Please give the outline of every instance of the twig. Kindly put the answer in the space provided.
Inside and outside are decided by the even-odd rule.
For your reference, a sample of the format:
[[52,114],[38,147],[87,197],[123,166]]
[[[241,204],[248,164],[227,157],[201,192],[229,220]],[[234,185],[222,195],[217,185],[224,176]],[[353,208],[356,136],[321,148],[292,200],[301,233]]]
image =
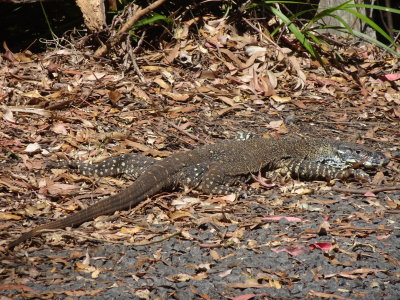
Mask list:
[[250,21],[245,18],[242,19],[251,27],[260,34],[269,42],[275,46],[280,51],[282,51],[280,46],[276,43],[258,28],[251,23]]
[[141,36],[135,48],[136,49],[133,49],[132,53],[135,54],[137,53],[140,48],[141,44],[143,43],[146,32],[147,31],[143,31]]
[[111,49],[115,47],[118,43],[120,43],[124,36],[139,19],[165,2],[167,0],[158,0],[143,9],[139,9],[122,27],[117,33],[113,39],[106,44],[97,49],[94,55],[99,57],[104,55],[105,54]]
[[132,246],[140,246],[153,244],[161,242],[171,238],[180,234],[181,234],[181,231],[177,231],[171,234],[164,235],[163,237],[154,240],[137,242],[135,243],[129,243],[125,241],[116,241],[102,238],[89,236],[85,234],[77,232],[72,231],[68,231],[61,229],[47,229],[40,232],[61,232],[63,236],[68,236],[76,238],[82,238],[88,241],[105,243]]
[[[147,82],[138,65],[136,59],[136,53],[140,47],[144,39],[145,33],[145,31],[143,31],[142,35],[135,48],[135,49],[132,50],[130,49],[129,54],[131,59],[132,65],[135,71],[142,83],[146,84]],[[129,36],[127,39],[127,45],[129,45],[129,48],[132,48],[131,47],[129,43]]]
[[167,121],[167,125],[168,124],[176,129],[190,137],[192,139],[202,143],[202,144],[206,144],[208,143],[204,140],[194,135],[189,133],[182,129],[178,126],[171,122]]
[[[147,82],[140,69],[138,65],[137,64],[135,54],[134,55],[133,51],[129,51],[129,54],[133,68],[138,76],[141,82],[141,83],[146,84]],[[127,45],[129,42],[130,41],[127,41]]]
[[146,241],[134,243],[122,243],[125,245],[140,246],[144,245],[148,245],[158,243],[171,238],[180,234],[181,234],[181,231],[177,231],[171,234],[166,235],[161,238],[154,240],[150,241]]
[[330,188],[334,191],[347,193],[358,194],[364,194],[368,192],[373,193],[381,192],[383,191],[387,191],[400,190],[400,185],[395,185],[397,186],[386,186],[378,188],[370,189],[348,189],[336,187],[334,187]]

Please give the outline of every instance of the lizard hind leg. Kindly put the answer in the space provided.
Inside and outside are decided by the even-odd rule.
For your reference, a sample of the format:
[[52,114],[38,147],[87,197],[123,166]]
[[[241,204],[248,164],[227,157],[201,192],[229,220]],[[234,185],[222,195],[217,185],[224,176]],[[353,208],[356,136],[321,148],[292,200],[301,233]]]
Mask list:
[[197,189],[205,193],[216,194],[227,194],[238,193],[241,191],[241,187],[238,183],[242,182],[242,178],[237,176],[233,176],[227,175],[224,169],[218,166],[219,167],[212,167],[205,173],[200,182]]
[[175,185],[178,185],[190,188],[191,189],[197,189],[197,188],[200,184],[204,175],[208,172],[209,168],[208,164],[206,163],[199,163],[197,164],[188,166],[182,169],[178,174]]

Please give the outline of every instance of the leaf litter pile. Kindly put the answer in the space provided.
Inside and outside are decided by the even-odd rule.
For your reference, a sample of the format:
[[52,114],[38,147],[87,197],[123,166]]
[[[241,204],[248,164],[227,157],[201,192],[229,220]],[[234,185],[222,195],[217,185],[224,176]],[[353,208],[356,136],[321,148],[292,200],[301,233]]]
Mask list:
[[[329,72],[305,56],[260,40],[263,36],[237,33],[221,20],[209,20],[196,38],[191,38],[186,31],[162,50],[138,52],[135,57],[137,68],[125,71],[110,60],[95,60],[86,53],[70,48],[58,48],[39,55],[5,52],[0,59],[1,109],[0,227],[1,275],[0,291],[3,298],[48,298],[196,299],[396,299],[400,293],[400,245],[399,136],[400,98],[398,88],[400,77],[399,62],[371,45],[348,45],[339,50],[349,63],[328,66]],[[158,159],[202,145],[236,137],[240,133],[251,133],[267,137],[299,136],[338,139],[362,143],[387,155],[391,161],[386,167],[371,171],[368,182],[302,182],[283,177],[255,175],[256,179],[247,192],[247,197],[206,195],[190,191],[166,191],[132,209],[101,217],[76,228],[50,231],[19,246],[12,252],[6,252],[6,245],[22,233],[38,225],[76,212],[111,194],[117,193],[133,181],[128,177],[111,178],[85,177],[70,170],[47,168],[47,162],[62,160],[80,160],[94,163],[110,157],[132,152]]]

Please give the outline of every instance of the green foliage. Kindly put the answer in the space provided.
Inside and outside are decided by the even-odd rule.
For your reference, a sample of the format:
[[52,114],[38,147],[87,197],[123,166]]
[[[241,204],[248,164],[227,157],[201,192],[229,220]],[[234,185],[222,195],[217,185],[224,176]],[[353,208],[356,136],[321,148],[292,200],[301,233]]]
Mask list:
[[[259,3],[254,3],[248,6],[246,10],[254,9],[258,7],[264,8],[278,18],[282,22],[271,34],[273,36],[280,32],[285,25],[288,29],[312,56],[321,62],[320,57],[314,46],[320,47],[323,43],[333,48],[329,43],[322,39],[316,34],[319,29],[334,29],[368,41],[386,50],[396,56],[400,55],[390,47],[396,47],[395,41],[380,27],[372,20],[366,16],[358,12],[355,8],[366,8],[387,11],[393,13],[400,14],[400,10],[375,5],[361,4],[355,4],[350,0],[335,6],[327,8],[318,12],[318,6],[314,4],[301,1],[263,1]],[[336,13],[339,11],[345,11],[355,16],[384,37],[388,41],[390,46],[388,46],[374,38],[351,28],[349,24]],[[288,16],[283,13],[279,5],[288,4],[304,5],[307,8],[298,13]],[[336,19],[342,25],[338,26],[328,26],[319,24],[318,21],[326,17],[331,17]],[[300,28],[298,24],[302,24],[298,18],[305,14],[315,11],[316,15]]]
[[43,14],[44,17],[49,30],[49,32],[53,38],[56,37],[56,36],[53,31],[48,17],[46,11],[42,2],[40,2],[40,4]]
[[160,14],[156,13],[151,13],[153,14],[149,17],[144,18],[139,21],[133,26],[138,27],[139,27],[150,24],[160,21],[162,21],[166,23],[171,24],[173,23],[173,20]]

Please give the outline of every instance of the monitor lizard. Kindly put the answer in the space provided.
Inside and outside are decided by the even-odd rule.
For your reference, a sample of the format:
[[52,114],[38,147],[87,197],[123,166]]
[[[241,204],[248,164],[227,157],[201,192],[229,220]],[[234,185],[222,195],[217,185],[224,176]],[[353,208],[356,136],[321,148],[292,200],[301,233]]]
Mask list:
[[385,165],[388,161],[387,157],[381,153],[369,150],[357,144],[326,139],[276,138],[268,138],[255,137],[247,140],[230,140],[215,144],[207,145],[188,151],[174,154],[160,161],[132,154],[106,160],[103,164],[92,167],[86,164],[78,163],[74,165],[85,174],[112,175],[118,173],[128,173],[137,178],[130,186],[118,193],[99,201],[91,206],[59,220],[40,225],[23,234],[8,245],[9,250],[35,236],[40,235],[43,230],[54,229],[76,226],[102,215],[108,215],[120,210],[128,209],[164,190],[184,186],[206,193],[225,194],[237,192],[237,185],[242,182],[248,181],[254,173],[276,170],[289,173],[292,177],[307,180],[319,180],[344,179],[357,176],[365,177],[366,173],[354,167],[375,167]]

